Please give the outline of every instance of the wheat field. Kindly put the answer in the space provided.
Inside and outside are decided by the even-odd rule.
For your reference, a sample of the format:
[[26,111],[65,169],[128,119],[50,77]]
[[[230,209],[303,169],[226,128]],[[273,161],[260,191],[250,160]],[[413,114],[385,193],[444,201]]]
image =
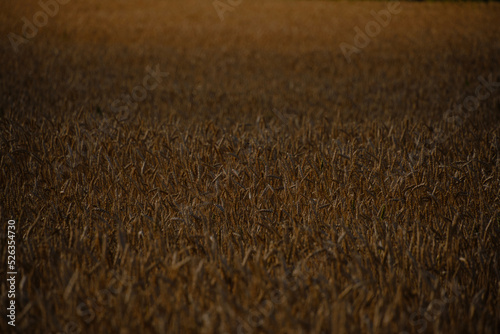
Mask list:
[[[1,298],[4,311],[8,306],[7,256],[8,220],[16,221],[16,327],[4,315],[0,321],[0,333],[478,333],[500,332],[500,74],[500,5],[493,3],[401,3],[389,23],[347,59],[339,45],[355,43],[357,27],[362,30],[391,4],[384,2],[278,1],[222,1],[226,9],[221,18],[212,1],[62,0],[43,14],[40,2],[5,0],[0,3],[0,138]],[[27,21],[41,25],[30,31]]]

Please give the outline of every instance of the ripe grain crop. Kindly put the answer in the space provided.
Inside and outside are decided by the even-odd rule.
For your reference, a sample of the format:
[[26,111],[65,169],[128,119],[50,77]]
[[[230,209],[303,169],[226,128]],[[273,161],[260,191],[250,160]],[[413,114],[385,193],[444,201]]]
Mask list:
[[[5,227],[9,218],[17,221],[17,264],[18,268],[16,332],[30,333],[497,333],[500,326],[500,243],[500,89],[495,86],[500,79],[500,5],[492,3],[401,3],[401,12],[348,64],[338,45],[354,40],[354,26],[363,26],[388,5],[382,2],[243,2],[221,20],[210,2],[69,0],[36,35],[15,52],[7,36],[22,33],[24,16],[30,20],[41,7],[35,2],[5,0],[0,5],[0,167],[1,259],[7,259]],[[143,85],[149,69],[158,66],[162,80],[130,109],[113,110],[112,104]],[[454,112],[452,122],[445,112],[475,94],[482,77],[492,81],[490,94],[469,111],[465,107]],[[0,266],[2,306],[7,304],[4,261]],[[15,332],[2,316],[0,332]]]

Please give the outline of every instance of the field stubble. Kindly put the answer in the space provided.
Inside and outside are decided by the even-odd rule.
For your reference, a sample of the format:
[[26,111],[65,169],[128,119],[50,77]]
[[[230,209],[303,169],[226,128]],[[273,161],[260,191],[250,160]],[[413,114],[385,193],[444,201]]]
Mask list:
[[[353,41],[353,28],[370,20],[370,11],[384,9],[385,3],[275,2],[243,2],[221,22],[210,2],[146,1],[106,2],[69,0],[34,38],[14,53],[6,37],[0,43],[1,210],[2,225],[14,217],[18,222],[18,330],[22,332],[202,332],[292,332],[317,333],[478,332],[493,333],[499,328],[500,170],[499,91],[494,91],[471,112],[461,111],[459,123],[444,116],[445,112],[475,92],[479,76],[499,81],[500,27],[495,23],[500,14],[497,4],[401,4],[402,11],[348,65],[338,44]],[[143,83],[147,70],[157,65],[165,76],[133,110],[114,112],[111,104]],[[21,17],[32,15],[41,8],[25,1],[6,1],[0,5],[1,36],[22,30]],[[0,323],[1,332],[10,331],[4,318]],[[1,280],[2,306],[7,282]],[[6,255],[2,234],[2,259]]]

